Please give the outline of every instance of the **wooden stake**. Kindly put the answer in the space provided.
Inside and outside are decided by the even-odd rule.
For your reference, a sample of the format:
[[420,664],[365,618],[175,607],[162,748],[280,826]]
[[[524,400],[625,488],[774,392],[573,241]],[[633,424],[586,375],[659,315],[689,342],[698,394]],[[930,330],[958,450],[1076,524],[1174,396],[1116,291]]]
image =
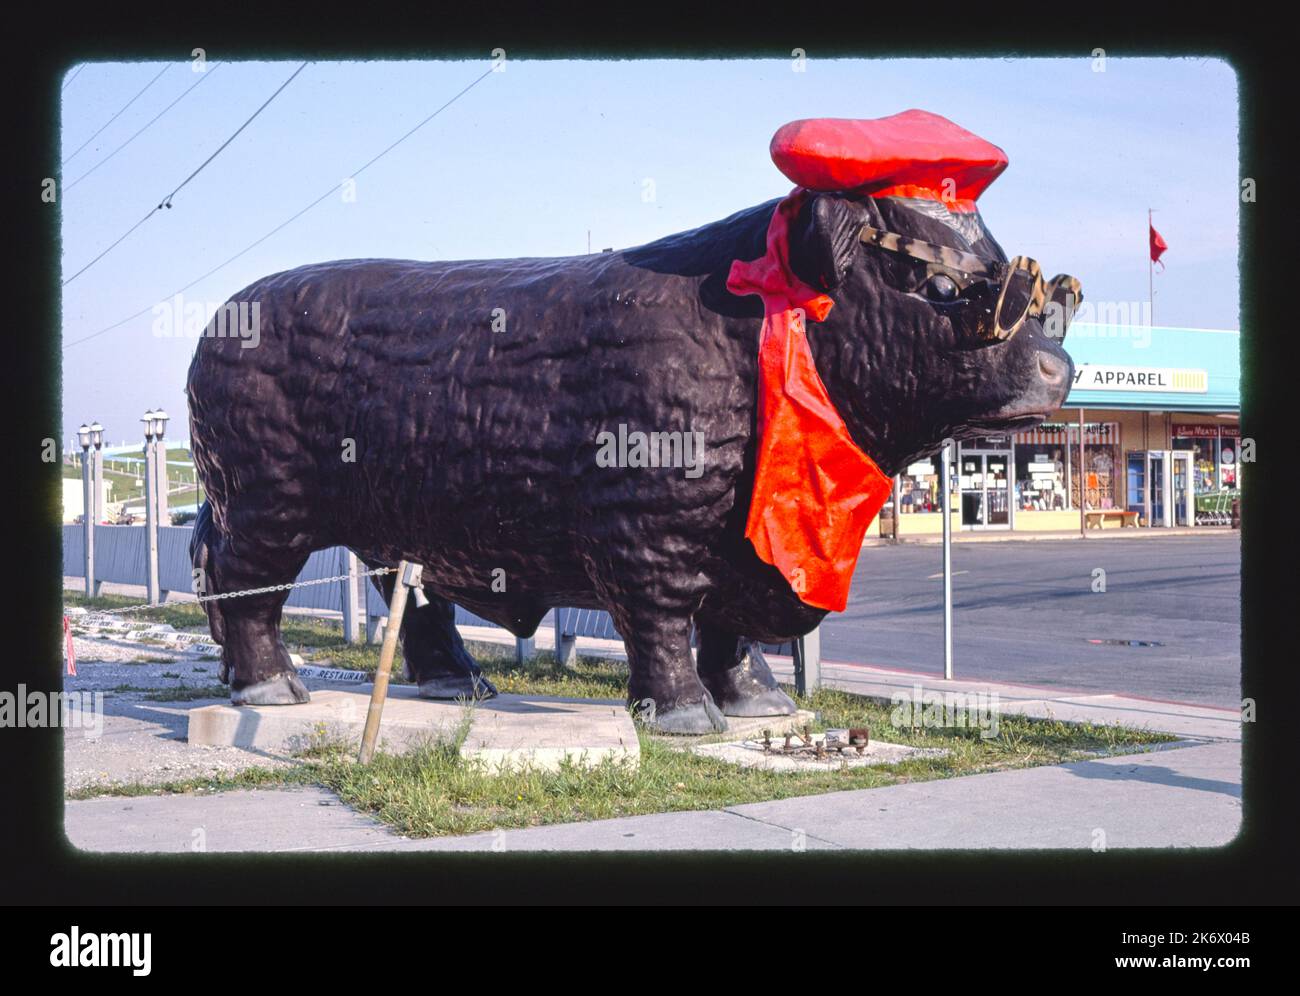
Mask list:
[[358,762],[367,765],[373,756],[376,744],[392,666],[410,585],[419,585],[420,566],[401,560],[398,566],[398,576],[391,601],[389,616],[364,728]]

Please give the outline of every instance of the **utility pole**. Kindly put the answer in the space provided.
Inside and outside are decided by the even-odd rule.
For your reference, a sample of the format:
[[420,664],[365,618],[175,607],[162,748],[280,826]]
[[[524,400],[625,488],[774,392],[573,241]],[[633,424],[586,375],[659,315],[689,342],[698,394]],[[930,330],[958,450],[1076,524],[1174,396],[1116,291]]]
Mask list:
[[1080,526],[1081,536],[1086,535],[1086,494],[1088,478],[1085,461],[1085,433],[1084,410],[1081,406],[1079,410],[1079,445],[1080,517]]
[[[1149,300],[1148,323],[1149,327],[1154,327],[1154,305],[1153,272],[1154,263],[1151,257],[1150,244],[1149,244],[1148,258],[1149,278]],[[1148,208],[1148,235],[1150,243],[1150,234],[1153,229],[1152,209]]]
[[895,475],[893,483],[893,506],[892,529],[892,541],[897,544],[899,533],[899,517],[901,512],[900,497],[901,499],[900,475]]
[[953,457],[954,441],[947,437],[943,442],[941,458],[942,462],[941,481],[942,497],[941,506],[942,510],[944,617],[944,675],[947,680],[953,679],[952,641],[952,588],[950,495],[951,473],[951,464]]

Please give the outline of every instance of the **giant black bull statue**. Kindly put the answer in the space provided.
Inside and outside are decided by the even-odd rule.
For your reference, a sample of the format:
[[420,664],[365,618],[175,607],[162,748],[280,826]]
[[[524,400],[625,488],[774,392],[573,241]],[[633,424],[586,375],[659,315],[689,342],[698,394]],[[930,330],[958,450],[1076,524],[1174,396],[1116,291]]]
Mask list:
[[[292,582],[313,550],[344,544],[372,566],[420,562],[429,606],[408,609],[402,632],[407,674],[429,698],[495,694],[456,634],[453,602],[526,637],[552,606],[606,608],[627,645],[630,701],[660,731],[696,733],[725,728],[725,716],[783,715],[794,710],[751,641],[784,641],[811,631],[841,601],[866,524],[879,506],[879,494],[864,513],[826,467],[801,465],[804,450],[781,450],[839,431],[838,451],[870,469],[872,488],[951,438],[1019,429],[1039,422],[1064,401],[1073,370],[1047,309],[1079,289],[1068,277],[1044,284],[1033,261],[1008,258],[984,227],[972,200],[1006,163],[966,155],[967,172],[921,148],[908,173],[862,144],[945,127],[963,143],[982,141],[935,116],[911,111],[879,122],[799,122],[778,133],[773,156],[800,187],[791,195],[637,248],[581,257],[443,262],[352,260],[309,265],[258,280],[233,299],[260,305],[257,342],[211,335],[201,339],[187,380],[194,457],[208,496],[196,524],[192,553],[214,593]],[[206,603],[235,704],[288,704],[308,700],[278,635],[284,591]],[[824,409],[785,443],[778,402],[808,412],[779,378],[803,357],[803,384],[820,393]],[[859,174],[825,176],[821,126],[854,152]],[[806,567],[811,577],[839,577],[839,593],[817,595],[798,581]],[[939,170],[957,171],[956,196],[918,166],[942,159]],[[758,537],[759,501],[790,513]],[[839,522],[838,554],[815,534],[819,520]],[[765,459],[778,484],[755,487],[757,466]],[[753,268],[766,261],[774,283],[760,293]]]

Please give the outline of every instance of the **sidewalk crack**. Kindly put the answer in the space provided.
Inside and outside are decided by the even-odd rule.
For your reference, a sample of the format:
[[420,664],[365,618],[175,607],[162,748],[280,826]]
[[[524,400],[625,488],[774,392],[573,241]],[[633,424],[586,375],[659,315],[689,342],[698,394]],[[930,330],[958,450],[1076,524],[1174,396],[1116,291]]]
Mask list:
[[754,822],[767,827],[781,829],[792,833],[796,830],[803,832],[806,838],[820,842],[836,849],[847,849],[843,846],[831,840],[817,836],[799,828],[791,827],[747,815],[731,808],[723,808],[721,812]]

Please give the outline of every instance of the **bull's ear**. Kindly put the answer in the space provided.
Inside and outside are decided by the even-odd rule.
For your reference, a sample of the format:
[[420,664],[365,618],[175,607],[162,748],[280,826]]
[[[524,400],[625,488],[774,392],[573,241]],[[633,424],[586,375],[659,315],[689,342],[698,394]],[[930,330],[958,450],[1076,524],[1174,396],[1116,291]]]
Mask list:
[[812,287],[822,290],[832,290],[838,286],[858,249],[860,232],[865,220],[857,206],[846,198],[828,194],[819,194],[808,199],[802,207],[790,232],[789,249],[790,265],[796,276]]

